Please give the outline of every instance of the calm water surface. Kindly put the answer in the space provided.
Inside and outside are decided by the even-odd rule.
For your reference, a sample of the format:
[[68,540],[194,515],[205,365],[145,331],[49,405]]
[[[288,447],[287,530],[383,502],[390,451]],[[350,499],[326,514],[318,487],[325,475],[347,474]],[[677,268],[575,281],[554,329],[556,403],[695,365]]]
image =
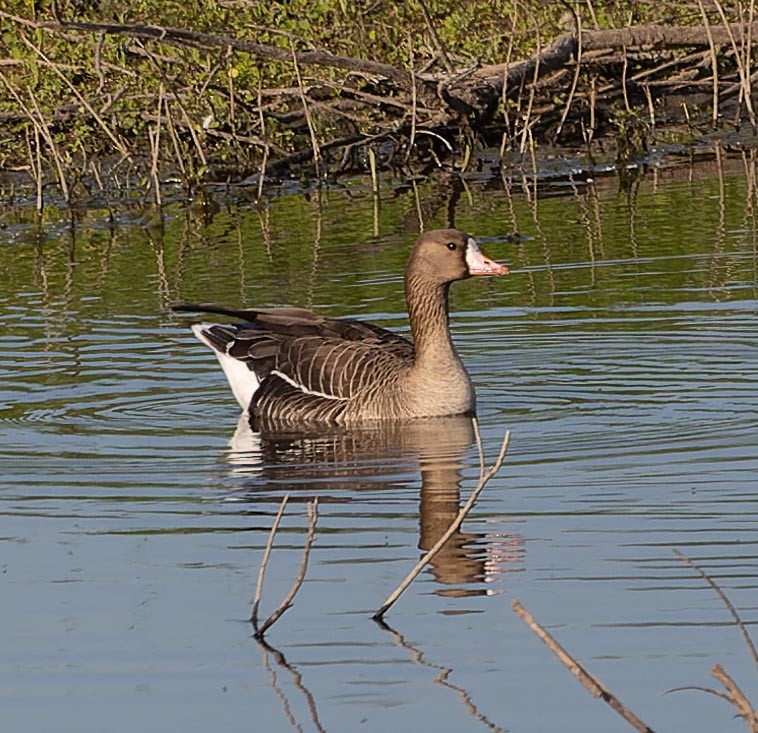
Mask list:
[[[50,210],[39,232],[28,207],[7,205],[2,209],[0,317],[0,558],[2,593],[0,697],[5,725],[11,731],[254,730],[626,731],[628,724],[586,693],[510,608],[516,598],[653,729],[671,731],[740,731],[744,727],[724,702],[699,692],[662,693],[682,685],[712,685],[709,668],[721,662],[749,695],[756,692],[756,669],[722,602],[697,575],[673,556],[674,547],[696,560],[716,579],[753,630],[758,613],[758,338],[755,164],[737,159],[715,165],[650,174],[626,194],[615,183],[546,185],[535,199],[516,184],[469,179],[464,189],[443,180],[409,187],[387,184],[378,203],[360,184],[310,196],[280,195],[262,210],[219,196],[217,206],[170,204],[162,230],[136,209],[78,211],[72,228],[67,213]],[[433,421],[410,427],[265,439],[247,430],[213,356],[167,308],[180,301],[211,301],[231,305],[304,305],[329,315],[356,315],[405,331],[401,270],[421,219],[427,228],[446,225],[451,216],[514,270],[508,278],[456,284],[453,299],[455,340],[477,386],[481,435],[491,461],[507,428],[513,432],[508,458],[461,529],[388,614],[389,630],[372,623],[370,615],[447,526],[480,472],[472,429],[465,419]],[[268,633],[269,648],[254,641],[247,618],[267,534],[284,493],[292,496],[270,561],[263,597],[264,615],[283,599],[299,569],[309,500],[318,496],[320,517],[306,581],[293,607]]]

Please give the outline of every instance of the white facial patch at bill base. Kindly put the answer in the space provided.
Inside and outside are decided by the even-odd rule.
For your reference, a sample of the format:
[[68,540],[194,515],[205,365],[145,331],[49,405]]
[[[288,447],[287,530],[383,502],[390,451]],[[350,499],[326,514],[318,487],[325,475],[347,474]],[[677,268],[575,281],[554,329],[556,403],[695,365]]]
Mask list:
[[478,272],[485,272],[491,270],[490,264],[481,251],[477,243],[473,238],[469,237],[467,241],[466,254],[466,262],[469,270],[472,274]]
[[477,243],[474,239],[469,237],[467,241],[466,250],[466,261],[468,269],[470,275],[501,275],[508,273],[508,268],[493,261],[482,253]]

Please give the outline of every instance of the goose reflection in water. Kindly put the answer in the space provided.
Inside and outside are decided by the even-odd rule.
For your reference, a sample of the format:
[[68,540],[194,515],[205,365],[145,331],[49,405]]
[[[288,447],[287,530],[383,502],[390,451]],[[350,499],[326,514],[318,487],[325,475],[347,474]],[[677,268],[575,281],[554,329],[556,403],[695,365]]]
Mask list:
[[[349,493],[376,491],[389,500],[391,490],[408,487],[408,473],[420,472],[421,482],[419,509],[419,549],[425,551],[431,548],[450,526],[460,510],[463,469],[478,466],[473,420],[466,416],[454,416],[330,429],[307,433],[254,433],[243,414],[224,459],[230,464],[235,486],[232,498],[237,501],[256,502],[276,500],[285,490],[317,495],[321,504],[357,501]],[[429,564],[435,579],[445,587],[439,594],[453,596],[480,595],[489,593],[487,585],[504,572],[519,572],[523,569],[524,539],[516,533],[471,533],[458,530]],[[473,489],[478,474],[470,478]]]

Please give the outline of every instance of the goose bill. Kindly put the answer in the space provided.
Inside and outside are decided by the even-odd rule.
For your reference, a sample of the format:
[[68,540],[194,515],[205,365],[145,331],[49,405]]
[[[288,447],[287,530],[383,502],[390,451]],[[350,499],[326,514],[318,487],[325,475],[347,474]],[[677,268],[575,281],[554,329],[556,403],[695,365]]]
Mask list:
[[505,266],[498,263],[485,256],[474,239],[469,237],[467,244],[466,258],[469,274],[473,276],[482,275],[503,275],[508,273],[509,269]]

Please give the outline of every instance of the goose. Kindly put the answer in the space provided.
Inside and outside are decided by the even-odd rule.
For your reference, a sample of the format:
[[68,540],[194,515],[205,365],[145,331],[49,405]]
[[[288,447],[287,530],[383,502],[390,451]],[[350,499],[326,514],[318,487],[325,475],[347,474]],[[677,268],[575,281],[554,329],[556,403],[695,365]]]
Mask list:
[[475,389],[453,343],[449,327],[448,296],[451,283],[473,276],[504,275],[509,269],[485,256],[474,238],[456,228],[423,232],[413,247],[404,273],[405,290],[412,340],[375,325],[350,318],[330,318],[298,307],[235,309],[209,305],[177,305],[173,310],[221,315],[241,321],[229,324],[197,323],[191,326],[196,337],[214,351],[236,398],[255,431],[283,431],[321,425],[346,425],[379,420],[394,420],[474,414],[476,406]]

